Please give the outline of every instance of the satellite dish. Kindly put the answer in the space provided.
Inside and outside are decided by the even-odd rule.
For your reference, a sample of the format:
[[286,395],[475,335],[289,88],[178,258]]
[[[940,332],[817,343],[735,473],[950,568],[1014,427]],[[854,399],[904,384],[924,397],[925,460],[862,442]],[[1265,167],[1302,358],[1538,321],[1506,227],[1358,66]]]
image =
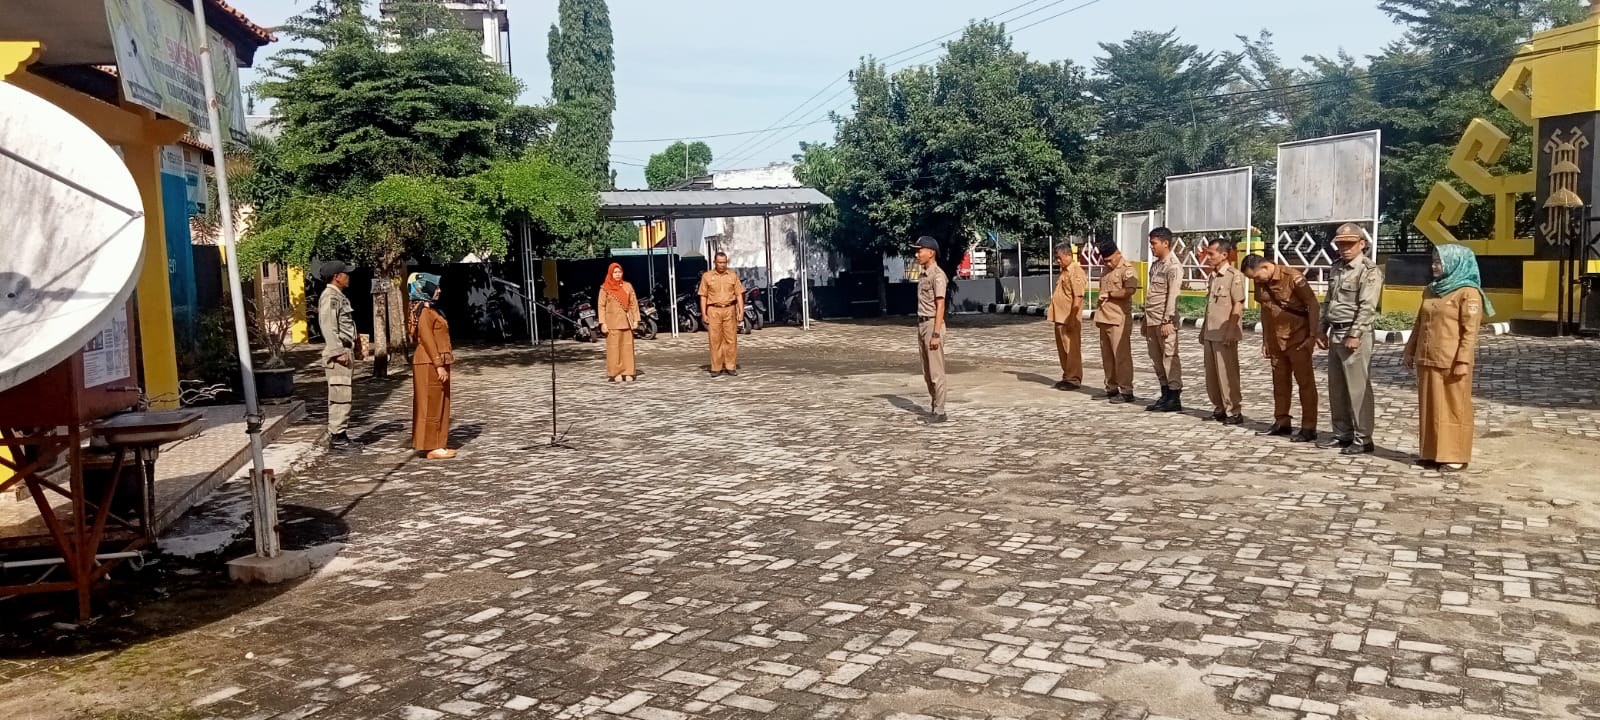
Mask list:
[[113,313],[125,305],[136,283],[143,257],[144,219],[139,191],[125,164],[113,148],[66,111],[16,86],[0,81],[0,161],[0,324],[0,392],[29,380],[72,356],[107,325]]

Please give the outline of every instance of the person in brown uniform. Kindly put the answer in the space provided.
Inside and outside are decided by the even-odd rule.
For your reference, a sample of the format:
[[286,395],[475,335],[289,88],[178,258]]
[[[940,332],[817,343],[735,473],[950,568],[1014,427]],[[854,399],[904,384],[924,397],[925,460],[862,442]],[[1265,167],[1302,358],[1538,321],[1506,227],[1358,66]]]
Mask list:
[[[1317,438],[1318,393],[1312,363],[1318,335],[1312,329],[1321,327],[1319,302],[1314,291],[1299,270],[1270,262],[1260,255],[1250,254],[1243,261],[1243,272],[1256,280],[1255,298],[1261,308],[1263,357],[1269,360],[1272,372],[1274,405],[1274,423],[1257,434],[1265,436],[1291,436],[1291,443],[1315,442]],[[1296,385],[1298,389],[1301,408],[1300,431],[1294,432],[1290,411]]]
[[702,315],[707,325],[711,359],[709,373],[714,376],[725,374],[738,376],[737,347],[738,323],[743,314],[743,306],[745,289],[738,275],[727,268],[729,263],[727,253],[719,252],[714,255],[714,268],[702,275],[698,292]]
[[1098,247],[1105,264],[1099,286],[1098,304],[1092,316],[1098,330],[1106,393],[1105,398],[1114,404],[1134,402],[1133,385],[1133,363],[1131,355],[1132,309],[1132,298],[1139,288],[1138,274],[1121,254],[1115,243],[1105,242]]
[[925,380],[931,398],[929,423],[944,423],[948,418],[946,412],[946,387],[944,351],[942,339],[944,329],[948,286],[948,276],[936,263],[939,246],[938,241],[929,236],[922,236],[914,244],[917,262],[921,270],[918,286],[917,304],[919,349]]
[[1419,465],[1451,473],[1463,470],[1471,460],[1475,422],[1472,399],[1473,372],[1478,332],[1482,318],[1495,312],[1482,289],[1475,253],[1459,245],[1435,246],[1432,261],[1433,280],[1427,287],[1404,356],[1405,367],[1416,370],[1419,399]]
[[413,448],[425,453],[428,459],[448,459],[456,456],[456,451],[447,447],[450,422],[450,378],[453,356],[448,324],[435,305],[440,292],[438,275],[414,272],[409,279],[409,295],[411,302],[408,325],[410,339],[416,346],[412,362],[414,390],[413,417]]
[[1149,233],[1150,252],[1156,259],[1149,269],[1148,287],[1146,291],[1142,332],[1146,340],[1148,352],[1161,386],[1161,396],[1156,402],[1147,407],[1146,411],[1167,412],[1181,412],[1182,376],[1181,360],[1178,353],[1177,308],[1184,278],[1184,269],[1179,258],[1172,253],[1171,246],[1173,234],[1168,228],[1158,227]]
[[617,263],[610,263],[599,297],[599,317],[602,331],[605,335],[607,348],[606,361],[607,375],[610,382],[632,382],[636,379],[634,331],[640,320],[639,306],[633,285],[623,280],[623,268]]
[[1087,277],[1074,252],[1071,243],[1060,243],[1055,250],[1061,272],[1049,304],[1048,319],[1052,322],[1063,378],[1053,386],[1064,391],[1077,389],[1081,384],[1083,369],[1081,340],[1082,324],[1081,314],[1087,287]]
[[1243,425],[1238,346],[1243,337],[1242,318],[1246,297],[1246,277],[1228,260],[1235,243],[1225,240],[1214,240],[1206,248],[1204,261],[1211,269],[1207,292],[1204,322],[1201,332],[1201,339],[1204,345],[1204,365],[1208,396],[1214,408],[1211,418],[1226,425]]
[[1317,444],[1327,450],[1339,446],[1342,455],[1359,455],[1373,452],[1375,405],[1370,369],[1375,340],[1373,329],[1383,288],[1383,277],[1377,265],[1366,253],[1366,239],[1361,226],[1347,223],[1338,228],[1333,239],[1340,257],[1332,266],[1322,319],[1325,335],[1318,345],[1329,348],[1329,404],[1334,436]]

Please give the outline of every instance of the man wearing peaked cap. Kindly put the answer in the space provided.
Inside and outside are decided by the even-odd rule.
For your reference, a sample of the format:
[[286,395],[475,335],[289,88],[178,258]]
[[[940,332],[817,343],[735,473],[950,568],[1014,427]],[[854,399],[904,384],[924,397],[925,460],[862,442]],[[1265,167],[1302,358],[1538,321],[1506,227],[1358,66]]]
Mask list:
[[921,272],[918,284],[917,303],[919,349],[924,376],[931,399],[929,423],[942,423],[947,420],[944,351],[943,340],[948,284],[948,277],[936,262],[939,249],[939,242],[930,236],[922,236],[913,245]]
[[1355,455],[1372,452],[1375,411],[1370,367],[1375,339],[1373,329],[1384,281],[1377,266],[1366,252],[1366,236],[1361,226],[1347,222],[1336,230],[1334,240],[1339,257],[1331,269],[1322,320],[1322,337],[1317,344],[1328,349],[1329,406],[1334,435],[1317,446],[1324,448],[1342,448],[1342,454]]
[[319,276],[327,284],[319,298],[318,307],[318,324],[325,344],[322,356],[328,390],[328,420],[329,448],[337,452],[359,452],[359,444],[348,437],[347,432],[353,399],[353,361],[357,359],[357,336],[352,306],[345,293],[350,284],[350,274],[356,270],[355,265],[342,261],[328,261],[319,266]]
[[1135,399],[1133,392],[1133,365],[1131,345],[1132,329],[1132,298],[1139,288],[1138,274],[1124,258],[1114,243],[1102,242],[1098,247],[1104,266],[1099,285],[1098,304],[1092,316],[1099,332],[1106,397],[1111,403],[1132,403]]

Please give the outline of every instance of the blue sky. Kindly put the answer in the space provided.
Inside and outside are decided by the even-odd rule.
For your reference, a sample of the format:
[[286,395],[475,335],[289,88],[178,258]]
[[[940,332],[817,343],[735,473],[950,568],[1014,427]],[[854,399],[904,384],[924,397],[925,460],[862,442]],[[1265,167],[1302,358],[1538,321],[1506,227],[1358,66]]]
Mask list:
[[[967,21],[1004,12],[1027,0],[809,0],[804,3],[780,3],[769,0],[610,0],[617,62],[614,161],[622,187],[643,187],[642,163],[668,142],[629,142],[763,130],[826,87],[811,105],[780,123],[784,126],[825,120],[827,109],[844,108],[850,97],[843,82],[827,87],[869,53],[881,57],[960,29]],[[1402,34],[1369,0],[1220,0],[1103,0],[1075,10],[1089,0],[1036,0],[1000,17],[1015,32],[1015,45],[1037,58],[1090,63],[1101,42],[1117,42],[1137,30],[1178,30],[1183,39],[1212,51],[1238,48],[1234,35],[1272,31],[1282,56],[1293,61],[1307,54],[1332,54],[1342,49],[1358,56],[1373,53]],[[549,77],[545,54],[548,29],[556,17],[557,0],[510,0],[513,71],[526,85],[523,102],[540,102],[549,95]],[[745,168],[787,159],[801,142],[831,140],[831,124],[821,123],[762,134],[708,139],[720,170],[728,160]],[[307,6],[309,0],[229,0],[259,24],[274,25]],[[912,63],[932,60],[936,54],[915,55],[929,46],[903,56]]]

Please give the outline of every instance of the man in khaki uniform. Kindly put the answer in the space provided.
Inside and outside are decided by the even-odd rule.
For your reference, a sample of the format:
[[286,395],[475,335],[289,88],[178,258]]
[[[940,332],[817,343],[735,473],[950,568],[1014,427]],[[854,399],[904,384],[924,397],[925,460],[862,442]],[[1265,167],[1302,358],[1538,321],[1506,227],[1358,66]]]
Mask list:
[[1265,436],[1287,436],[1292,434],[1291,401],[1298,385],[1301,409],[1300,431],[1292,435],[1291,443],[1315,442],[1317,438],[1318,397],[1312,364],[1313,348],[1317,343],[1321,326],[1319,300],[1299,270],[1266,261],[1262,256],[1253,254],[1243,260],[1244,273],[1256,280],[1255,297],[1261,308],[1263,328],[1262,337],[1263,356],[1269,360],[1272,369],[1274,404],[1274,424],[1257,434]]
[[1062,379],[1053,387],[1064,391],[1077,389],[1081,385],[1083,369],[1081,341],[1082,323],[1081,315],[1087,287],[1087,277],[1074,252],[1071,243],[1061,243],[1055,250],[1061,272],[1052,295],[1047,318],[1052,322],[1062,371]]
[[709,373],[713,376],[724,375],[738,376],[737,347],[738,323],[743,314],[743,306],[745,289],[737,274],[728,269],[728,256],[721,251],[714,255],[714,268],[703,274],[698,291],[702,316],[706,321],[711,359]]
[[947,422],[946,405],[945,361],[942,339],[945,324],[945,310],[947,301],[948,279],[946,274],[936,263],[939,245],[936,239],[923,235],[914,244],[917,262],[921,270],[918,286],[917,306],[919,350],[925,379],[931,400],[929,423]]
[[1359,225],[1347,223],[1339,227],[1334,238],[1340,256],[1331,269],[1320,346],[1329,348],[1329,402],[1335,436],[1318,444],[1322,448],[1340,447],[1345,455],[1372,453],[1375,410],[1370,370],[1374,341],[1373,325],[1384,281],[1377,265],[1366,254],[1366,240]]
[[1144,307],[1143,334],[1146,340],[1148,353],[1161,386],[1161,396],[1157,401],[1146,407],[1146,411],[1167,412],[1181,412],[1182,370],[1178,347],[1178,322],[1177,307],[1184,280],[1184,269],[1180,259],[1172,253],[1171,245],[1173,234],[1168,228],[1158,227],[1150,232],[1149,241],[1150,251],[1155,260],[1150,267]]
[[361,445],[348,437],[347,432],[353,399],[353,362],[358,358],[359,348],[352,306],[344,292],[350,286],[350,274],[356,270],[355,266],[341,261],[327,261],[319,267],[319,275],[327,284],[318,300],[318,324],[325,343],[321,358],[324,366],[328,397],[328,418],[329,448],[337,452],[358,452]]
[[1238,345],[1243,336],[1242,318],[1246,297],[1246,277],[1228,260],[1235,243],[1225,240],[1214,240],[1206,248],[1204,260],[1211,270],[1207,293],[1205,314],[1201,337],[1204,348],[1204,366],[1208,396],[1214,409],[1211,419],[1234,426],[1243,424]]
[[1098,303],[1092,317],[1098,329],[1107,400],[1114,404],[1134,402],[1133,387],[1133,364],[1131,354],[1132,298],[1139,288],[1138,274],[1123,257],[1114,243],[1104,242],[1098,246],[1105,265],[1100,281]]

